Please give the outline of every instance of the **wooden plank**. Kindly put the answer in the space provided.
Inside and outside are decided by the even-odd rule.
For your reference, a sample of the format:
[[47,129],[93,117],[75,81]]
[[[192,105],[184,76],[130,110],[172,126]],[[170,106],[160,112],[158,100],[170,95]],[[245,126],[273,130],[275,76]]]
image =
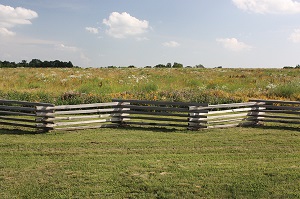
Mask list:
[[146,110],[151,111],[149,110],[156,111],[163,111],[180,112],[187,112],[189,111],[188,108],[184,108],[168,107],[161,107],[149,106],[145,106],[129,105],[122,105],[123,108],[130,108],[130,110]]
[[[293,117],[285,116],[267,115],[263,114],[261,115],[257,115],[257,117],[273,118],[286,119],[291,119],[300,120],[300,117]],[[250,116],[252,116],[251,114]]]
[[70,120],[87,119],[94,119],[101,118],[116,117],[123,116],[127,116],[130,114],[124,114],[116,113],[114,113],[112,114],[93,115],[88,115],[72,116],[63,117],[47,118],[36,118],[36,121],[43,122],[57,121],[62,120]]
[[116,106],[121,105],[121,103],[115,102],[112,102],[108,103],[100,103],[86,104],[70,105],[64,105],[52,107],[45,106],[41,106],[37,107],[37,110],[60,110],[77,109],[90,108],[105,107]]
[[0,102],[0,104],[15,104],[27,106],[54,106],[53,104],[47,103],[33,102],[21,101],[13,100],[9,100],[1,99]]
[[156,117],[152,117],[136,116],[122,116],[119,118],[128,118],[132,120],[135,119],[151,120],[158,121],[166,121],[181,122],[185,122],[189,121],[186,119],[182,119],[170,118],[158,117],[160,118]]
[[135,125],[139,125],[143,126],[141,125],[157,126],[163,126],[178,127],[188,127],[188,125],[176,124],[172,124],[160,123],[144,122],[124,122],[124,124]]
[[256,105],[256,103],[254,102],[247,102],[245,103],[236,103],[226,104],[210,105],[209,106],[210,109],[215,109],[230,108],[246,107],[251,107]]
[[188,122],[197,123],[207,123],[207,118],[188,118]]
[[27,107],[11,106],[0,106],[0,110],[6,110],[15,111],[19,111],[34,112],[35,110],[35,108],[31,107]]
[[206,122],[209,124],[224,123],[239,122],[243,122],[241,121],[245,120],[245,118],[237,118],[233,119],[222,120],[210,121]]
[[190,109],[190,110],[194,111],[199,110],[207,110],[218,109],[222,109],[226,108],[227,110],[229,107],[231,111],[233,109],[231,108],[247,107],[245,108],[254,107],[257,105],[253,102],[254,103],[250,102],[247,102],[249,103],[240,103],[224,104],[214,105],[210,105],[207,107],[195,107],[191,106]]
[[0,116],[1,114],[5,115],[9,115],[22,116],[36,116],[36,114],[32,113],[26,113],[18,112],[4,111],[0,111]]
[[300,101],[289,101],[275,100],[262,100],[252,99],[248,101],[252,102],[256,102],[271,103],[286,104],[295,104],[300,105]]
[[71,127],[55,128],[53,129],[56,130],[68,131],[77,130],[93,129],[104,128],[108,128],[117,127],[120,125],[118,124],[102,124],[104,125],[88,126],[81,126]]
[[242,112],[246,112],[246,111],[248,112],[254,109],[252,108],[239,108],[237,109],[233,109],[218,111],[210,111],[209,110],[208,115],[217,114],[232,113]]
[[136,114],[141,115],[152,115],[165,116],[169,116],[184,117],[188,117],[188,114],[186,113],[182,113],[166,112],[156,112],[142,111],[126,110],[125,111],[121,111],[121,113],[126,113],[134,115]]
[[124,110],[128,110],[130,109],[118,108],[110,108],[106,109],[97,109],[83,110],[79,110],[63,111],[57,111],[53,114],[58,115],[62,115],[77,114],[81,114],[98,113],[111,112],[115,112]]
[[257,110],[259,111],[253,110],[252,112],[266,113],[277,114],[279,113],[286,114],[300,115],[300,112],[293,111],[289,111],[275,110]]
[[296,108],[297,107],[284,106],[280,106],[266,105],[261,105],[261,107],[263,107],[267,109],[276,110],[285,110],[296,111],[300,111],[300,107]]
[[240,114],[236,114],[224,115],[212,116],[208,116],[207,119],[208,120],[222,119],[225,118],[232,118],[237,117],[248,116],[248,113],[242,113]]
[[34,123],[37,122],[33,119],[29,119],[19,118],[14,118],[2,116],[0,116],[1,121],[2,120],[13,121],[25,122]]
[[98,123],[113,122],[118,122],[126,120],[126,119],[123,120],[122,118],[122,120],[118,118],[112,118],[110,119],[94,120],[83,121],[75,122],[59,122],[54,124],[54,126],[68,126],[72,125],[85,124]]
[[150,104],[155,105],[172,106],[182,106],[186,107],[191,106],[208,106],[208,103],[202,103],[180,102],[161,101],[157,101],[141,100],[130,100],[116,99],[111,100],[114,102],[126,102],[138,104]]
[[189,113],[189,117],[196,118],[207,118],[208,113],[206,112],[207,113],[203,113],[199,112],[201,113]]
[[17,123],[13,122],[15,123],[8,122],[4,122],[0,121],[0,124],[5,125],[14,126],[25,127],[32,128],[36,128],[36,125],[26,124]]
[[33,116],[40,117],[53,117],[51,118],[55,117],[55,113],[49,112],[35,112],[37,113]]
[[35,127],[40,128],[49,128],[53,129],[55,126],[55,124],[53,123],[39,123],[35,125],[37,126]]

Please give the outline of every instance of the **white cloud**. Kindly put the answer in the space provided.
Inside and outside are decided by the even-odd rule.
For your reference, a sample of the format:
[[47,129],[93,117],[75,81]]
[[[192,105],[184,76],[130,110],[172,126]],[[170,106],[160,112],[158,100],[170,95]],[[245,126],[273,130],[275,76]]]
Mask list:
[[291,35],[290,34],[289,40],[295,43],[300,43],[300,29],[295,29]]
[[102,22],[110,28],[105,32],[109,35],[115,38],[125,38],[129,36],[133,36],[142,34],[146,32],[149,28],[149,22],[145,20],[140,20],[136,18],[125,12],[122,13],[114,12],[112,13],[111,13],[108,19],[104,19]]
[[245,50],[253,48],[252,47],[244,43],[239,41],[235,38],[220,38],[215,40],[217,41],[217,42],[223,45],[223,47],[229,50],[234,51],[240,51]]
[[86,27],[85,30],[93,34],[98,34],[99,32],[98,28],[88,27]]
[[14,36],[16,33],[13,32],[8,30],[7,28],[0,27],[0,35],[5,36]]
[[9,6],[5,6],[1,4],[0,5],[0,34],[6,36],[12,36],[17,34],[8,29],[15,27],[17,25],[24,25],[31,24],[31,20],[38,17],[38,14],[34,11],[20,7],[14,8]]
[[72,46],[67,46],[63,44],[57,44],[56,47],[58,50],[67,51],[72,52],[76,52],[80,50],[76,47]]
[[287,14],[300,13],[300,2],[293,0],[232,0],[235,5],[240,9],[246,11],[263,14],[268,13],[285,13]]
[[170,42],[166,42],[162,43],[163,46],[168,47],[172,47],[173,48],[181,46],[180,45],[178,42],[174,41],[168,41]]

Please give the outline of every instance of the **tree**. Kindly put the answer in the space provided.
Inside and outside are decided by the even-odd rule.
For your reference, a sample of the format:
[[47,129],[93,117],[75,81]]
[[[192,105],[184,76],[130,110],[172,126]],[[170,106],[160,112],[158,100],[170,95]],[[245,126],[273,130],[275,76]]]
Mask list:
[[35,67],[33,68],[42,67],[42,61],[38,59],[32,59],[29,63],[29,67]]
[[196,68],[206,68],[201,64],[199,64],[194,67]]
[[175,62],[174,61],[173,68],[183,68],[183,64],[182,64]]
[[167,63],[166,68],[171,68],[172,66],[172,64],[171,63]]
[[157,68],[165,68],[167,67],[163,64],[159,64],[153,67]]

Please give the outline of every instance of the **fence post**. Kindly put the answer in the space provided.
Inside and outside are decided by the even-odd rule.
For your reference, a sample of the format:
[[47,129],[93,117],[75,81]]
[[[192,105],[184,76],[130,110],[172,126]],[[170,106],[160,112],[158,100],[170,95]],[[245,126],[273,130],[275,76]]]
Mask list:
[[[127,118],[128,117],[131,115],[128,113],[126,113],[126,111],[130,111],[130,108],[125,108],[122,106],[130,105],[130,102],[118,102],[118,100],[112,100],[119,103],[117,104],[119,105],[116,105],[118,110],[115,117],[114,115],[112,118],[112,119],[118,122],[115,123],[118,123],[118,126],[121,127],[127,126],[125,122],[124,124],[125,119],[127,121],[131,119]],[[124,112],[125,110],[125,114]]]
[[50,130],[54,130],[55,110],[55,106],[50,104],[47,106],[37,106],[35,107],[36,111],[35,110],[36,118],[36,126],[39,132],[49,132]]
[[208,104],[203,105],[205,106],[189,106],[189,110],[188,125],[189,126],[188,129],[191,130],[196,130],[208,128],[207,124],[208,112]]
[[253,123],[250,125],[257,125],[261,124],[259,118],[262,118],[263,112],[260,112],[260,110],[264,110],[266,108],[262,107],[261,106],[261,105],[265,105],[266,104],[265,102],[261,102],[253,100],[249,100],[252,101],[256,102],[254,106],[251,109],[249,113],[250,118]]

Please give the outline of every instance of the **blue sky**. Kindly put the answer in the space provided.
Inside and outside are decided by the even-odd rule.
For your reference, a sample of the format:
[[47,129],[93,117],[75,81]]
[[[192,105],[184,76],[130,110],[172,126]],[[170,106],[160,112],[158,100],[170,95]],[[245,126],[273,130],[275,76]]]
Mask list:
[[177,62],[181,63],[185,66],[193,66],[201,63],[206,67],[214,67],[218,66],[252,68],[258,67],[273,68],[300,64],[300,1],[294,0],[83,0],[14,0],[0,0],[0,60],[5,60],[18,62],[31,59],[72,61],[74,65],[85,67],[126,66],[133,65],[140,67]]

